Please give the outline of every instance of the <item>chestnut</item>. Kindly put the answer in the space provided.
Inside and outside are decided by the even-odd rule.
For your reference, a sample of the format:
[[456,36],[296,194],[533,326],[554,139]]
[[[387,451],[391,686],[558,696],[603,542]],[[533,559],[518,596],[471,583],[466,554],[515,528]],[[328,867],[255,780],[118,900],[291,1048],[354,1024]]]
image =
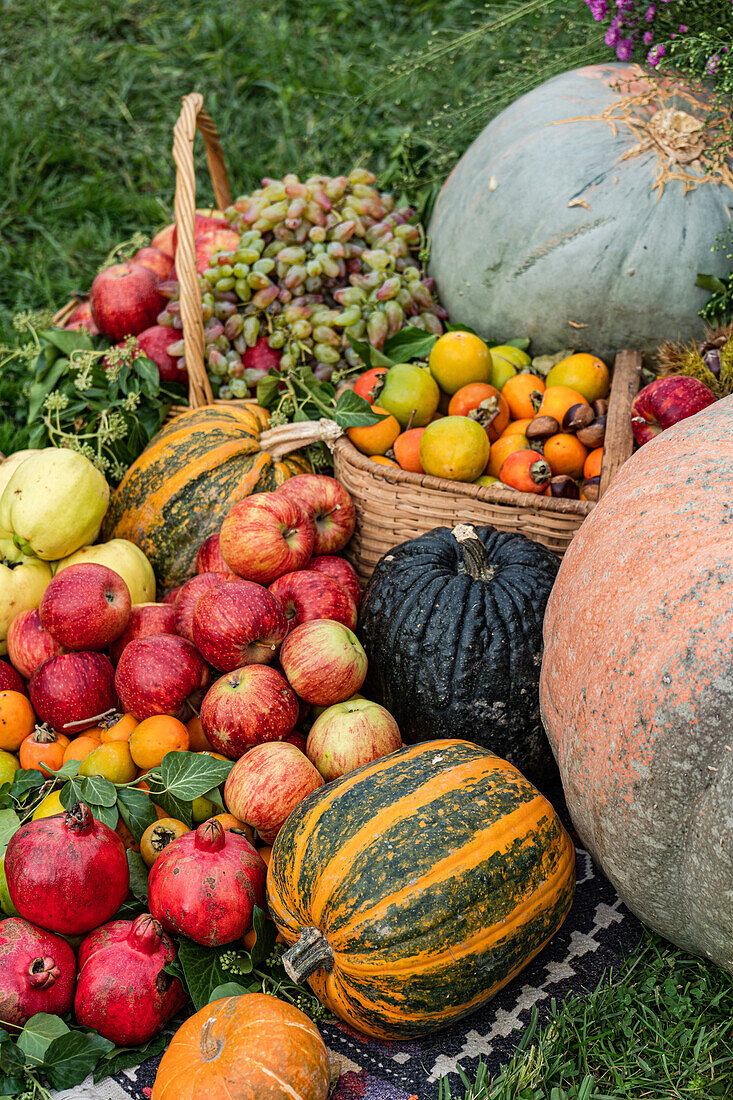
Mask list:
[[533,440],[545,440],[558,433],[560,429],[559,421],[551,416],[540,416],[534,418],[528,426],[525,433],[528,439]]
[[588,501],[597,502],[600,494],[600,476],[586,479],[583,484],[583,493]]
[[607,415],[609,402],[605,399],[598,399],[592,403],[591,407],[596,417],[604,416]]
[[606,425],[606,415],[597,417],[590,425],[581,429],[576,433],[578,439],[582,444],[590,449],[594,449],[604,445]]
[[562,426],[563,432],[576,432],[581,429],[586,427],[592,423],[596,416],[592,408],[586,404],[579,403],[571,406],[564,415]]
[[574,499],[579,499],[579,488],[577,482],[573,478],[568,475],[556,475],[550,479],[550,495],[557,498]]

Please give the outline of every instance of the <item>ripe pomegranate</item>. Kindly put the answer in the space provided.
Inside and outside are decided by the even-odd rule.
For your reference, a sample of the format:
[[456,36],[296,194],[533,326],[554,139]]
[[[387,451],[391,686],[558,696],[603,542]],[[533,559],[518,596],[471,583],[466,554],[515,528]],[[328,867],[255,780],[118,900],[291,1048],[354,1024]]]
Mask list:
[[5,857],[5,868],[10,897],[20,915],[48,930],[69,935],[86,933],[109,920],[119,908],[128,893],[129,873],[125,848],[122,840],[114,831],[93,817],[88,806],[78,803],[66,813],[28,822],[11,837]]
[[186,1002],[187,996],[180,982],[163,971],[164,966],[176,957],[176,948],[159,923],[149,914],[142,914],[133,921],[116,921],[95,930],[81,944],[79,955],[80,970],[74,1005],[77,1023],[94,1029],[118,1046],[136,1046],[146,1042],[159,1032]]
[[148,903],[152,914],[170,931],[177,932],[203,945],[218,946],[241,938],[252,926],[252,915],[255,904],[264,909],[266,868],[253,846],[244,835],[224,830],[218,820],[211,819],[170,843],[157,858],[151,870],[148,883]]
[[73,950],[66,941],[21,918],[10,918],[0,922],[0,1021],[22,1027],[30,1017],[40,1012],[62,1016],[70,1012],[73,1003],[76,972],[76,961]]

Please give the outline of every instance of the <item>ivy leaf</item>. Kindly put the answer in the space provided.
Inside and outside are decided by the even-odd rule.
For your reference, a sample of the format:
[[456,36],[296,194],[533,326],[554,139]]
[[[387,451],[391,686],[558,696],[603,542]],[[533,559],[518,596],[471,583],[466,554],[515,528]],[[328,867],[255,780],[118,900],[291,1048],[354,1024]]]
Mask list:
[[168,793],[179,799],[189,801],[204,794],[213,787],[225,781],[234,765],[234,761],[222,761],[212,757],[190,752],[169,752],[164,756],[161,766],[161,779]]
[[203,797],[210,801],[219,809],[223,812],[226,812],[226,810],[220,788],[217,786],[204,793]]
[[117,807],[123,820],[135,838],[139,842],[145,829],[157,820],[157,815],[151,800],[144,791],[134,788],[122,788],[117,791]]
[[60,799],[62,806],[69,811],[76,803],[83,801],[83,779],[73,777],[65,783],[60,792]]
[[12,1100],[22,1092],[28,1083],[24,1070],[25,1059],[23,1053],[15,1043],[3,1041],[0,1051],[1,1056],[0,1063],[3,1071],[0,1075],[0,1096],[6,1096]]
[[130,1048],[116,1048],[99,1062],[94,1072],[94,1080],[95,1084],[105,1077],[112,1076],[128,1068],[138,1066],[141,1062],[158,1054],[166,1047],[169,1037],[163,1034],[159,1034],[142,1046]]
[[117,790],[114,784],[109,780],[99,776],[82,777],[81,783],[83,788],[83,801],[92,807],[114,807],[117,800]]
[[158,790],[150,780],[146,780],[150,787],[151,796],[157,805],[159,805],[166,815],[182,822],[191,828],[193,824],[191,802],[190,800],[183,800],[171,794],[161,786]]
[[40,332],[41,338],[59,350],[67,357],[75,350],[93,350],[94,345],[88,333],[83,330],[67,330],[54,328]]
[[30,1018],[18,1037],[17,1044],[31,1063],[42,1063],[48,1048],[54,1039],[69,1032],[69,1028],[59,1016],[40,1012]]
[[350,335],[347,337],[352,347],[363,361],[366,367],[373,367],[384,366],[388,368],[394,365],[394,361],[374,347],[367,341],[360,341]]
[[133,363],[133,367],[143,383],[143,387],[149,396],[157,395],[160,387],[160,377],[158,368],[154,362],[145,356],[138,356]]
[[427,357],[438,339],[435,335],[415,326],[407,325],[393,336],[389,337],[384,345],[384,353],[393,362],[403,362],[415,359],[422,359]]
[[81,761],[77,760],[70,760],[62,765],[62,767],[53,773],[54,777],[77,777]]
[[506,346],[513,347],[526,352],[531,342],[529,338],[516,338],[506,341]]
[[191,998],[197,1011],[209,1002],[212,991],[230,981],[230,974],[222,967],[221,957],[232,948],[210,948],[185,940],[180,940],[178,957]]
[[148,887],[148,878],[149,870],[142,857],[139,853],[128,849],[126,853],[129,871],[130,881],[130,890],[138,900],[147,903]]
[[274,947],[278,930],[274,921],[270,920],[262,909],[255,905],[253,912],[253,928],[256,937],[255,942],[249,951],[253,967],[259,967],[270,955]]
[[213,989],[210,994],[207,1003],[211,1003],[220,999],[248,994],[250,990],[236,982],[226,982]]
[[336,403],[332,417],[339,426],[344,429],[349,427],[366,426],[377,423],[385,417],[374,412],[372,406],[365,399],[349,388],[342,392]]
[[46,778],[36,769],[29,769],[27,770],[19,769],[15,774],[12,786],[10,790],[11,796],[15,799],[19,799],[30,790],[39,788],[47,782]]
[[68,359],[63,358],[57,360],[45,379],[35,381],[30,385],[27,412],[27,422],[30,426],[37,420],[44,402],[49,393],[55,388],[69,366]]
[[13,809],[0,810],[0,856],[4,855],[5,851],[10,840],[21,824],[20,819]]
[[457,331],[462,332],[467,332],[474,335],[478,335],[474,329],[467,325],[456,323],[445,323],[444,326],[446,332],[453,332]]
[[279,393],[280,379],[276,372],[271,371],[258,382],[256,392],[257,403],[264,408],[270,408],[277,398]]
[[53,1088],[61,1090],[71,1088],[81,1083],[96,1067],[100,1059],[114,1048],[114,1044],[99,1034],[79,1031],[70,1031],[52,1040],[46,1052],[43,1066],[43,1070]]
[[119,816],[116,804],[112,808],[90,803],[89,808],[95,818],[114,830],[118,824]]

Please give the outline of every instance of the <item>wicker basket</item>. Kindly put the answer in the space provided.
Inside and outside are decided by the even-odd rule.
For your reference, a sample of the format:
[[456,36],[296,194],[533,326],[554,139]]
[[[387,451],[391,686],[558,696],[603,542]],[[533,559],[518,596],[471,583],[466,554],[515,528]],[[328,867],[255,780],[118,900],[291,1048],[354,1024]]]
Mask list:
[[[343,435],[332,444],[336,477],[350,493],[356,505],[357,529],[346,553],[363,581],[368,580],[378,560],[394,546],[440,526],[453,526],[460,522],[489,524],[503,531],[517,531],[561,556],[593,506],[591,502],[557,499],[522,493],[495,485],[483,487],[407,472],[373,462],[356,450]],[[630,457],[633,447],[630,419],[631,404],[639,386],[642,356],[632,351],[622,351],[616,357],[612,379],[600,490],[601,496],[620,467]]]

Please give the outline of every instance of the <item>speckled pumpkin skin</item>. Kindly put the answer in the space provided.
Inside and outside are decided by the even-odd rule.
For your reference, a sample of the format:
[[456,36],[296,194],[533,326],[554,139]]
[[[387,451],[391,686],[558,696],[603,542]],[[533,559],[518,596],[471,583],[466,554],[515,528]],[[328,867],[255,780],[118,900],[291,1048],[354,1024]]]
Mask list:
[[268,905],[282,935],[292,945],[307,926],[320,929],[334,953],[333,970],[318,969],[308,981],[321,1002],[353,1028],[383,1040],[426,1035],[474,1012],[529,963],[560,927],[570,907],[575,883],[574,846],[551,805],[513,766],[482,747],[460,740],[437,740],[405,748],[355,770],[307,796],[286,820],[273,846],[267,878]]
[[579,532],[564,559],[548,605],[540,695],[544,723],[557,758],[573,820],[585,844],[629,906],[646,923],[684,949],[709,958],[733,972],[733,406],[731,396],[670,429],[639,450],[623,468]]

